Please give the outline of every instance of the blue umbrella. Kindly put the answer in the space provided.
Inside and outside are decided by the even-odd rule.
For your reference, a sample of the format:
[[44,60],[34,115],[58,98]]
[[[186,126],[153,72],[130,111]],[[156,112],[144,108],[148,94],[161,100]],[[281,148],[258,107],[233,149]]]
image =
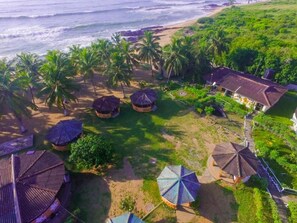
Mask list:
[[164,168],[157,180],[161,196],[171,203],[175,205],[179,205],[192,202],[196,199],[200,185],[196,175],[193,171],[189,170],[179,164],[178,166],[168,166]]
[[82,122],[78,120],[73,119],[71,120],[65,120],[61,121],[56,125],[49,130],[47,135],[46,137],[48,141],[57,146],[64,146],[70,143],[78,138],[82,133]]
[[133,214],[129,212],[130,213],[126,213],[120,216],[107,220],[107,222],[105,223],[144,223],[144,222]]

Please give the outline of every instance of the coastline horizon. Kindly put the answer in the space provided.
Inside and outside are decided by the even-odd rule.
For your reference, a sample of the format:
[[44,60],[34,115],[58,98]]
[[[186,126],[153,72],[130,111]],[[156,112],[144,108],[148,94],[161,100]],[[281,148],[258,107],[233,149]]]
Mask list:
[[[72,40],[71,38],[67,40],[67,38],[62,36],[63,40],[67,42],[67,44],[63,44],[62,48],[58,43],[55,44],[54,38],[50,38],[47,43],[46,40],[37,46],[39,48],[32,48],[32,46],[25,41],[20,42],[19,45],[15,44],[12,51],[10,51],[5,47],[7,39],[3,42],[3,50],[0,49],[0,58],[4,58],[11,59],[17,55],[22,52],[28,52],[35,53],[41,57],[45,56],[47,51],[56,49],[67,53],[68,47],[75,45],[80,45],[85,48],[98,39],[110,39],[112,34],[113,33],[124,31],[129,31],[145,29],[148,27],[160,26],[163,30],[158,33],[158,35],[162,35],[160,43],[163,46],[169,43],[171,37],[174,33],[180,29],[187,27],[195,23],[199,18],[204,17],[212,16],[227,7],[225,2],[225,5],[211,4],[209,9],[204,11],[200,14],[190,18],[183,19],[176,21],[165,22],[161,25],[157,24],[151,24],[139,27],[134,29],[132,28],[121,28],[113,32],[108,36],[102,36],[91,37],[84,39],[84,36],[79,35],[77,36],[72,36]],[[0,34],[0,39],[3,38],[4,34]],[[53,32],[47,35],[55,35],[55,33]],[[32,35],[33,42],[36,37]],[[78,41],[84,40],[83,44]],[[42,34],[36,31],[37,35]],[[17,34],[12,34],[15,35],[17,38]],[[238,5],[244,5],[243,3]],[[9,49],[9,43],[7,47]],[[59,30],[56,31],[59,32]]]

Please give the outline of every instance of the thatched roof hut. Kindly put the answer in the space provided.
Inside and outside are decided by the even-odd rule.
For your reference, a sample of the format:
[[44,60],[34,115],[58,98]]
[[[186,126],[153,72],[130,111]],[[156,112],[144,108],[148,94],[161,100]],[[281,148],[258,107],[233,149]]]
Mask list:
[[107,220],[106,223],[144,223],[144,222],[132,213],[128,212],[130,213],[126,213],[120,216],[110,219]]
[[152,111],[156,109],[156,105],[157,95],[155,91],[151,89],[144,89],[140,90],[131,95],[130,97],[132,104],[133,109],[139,112],[148,112]]
[[195,173],[180,165],[176,166],[168,166],[164,168],[157,180],[161,196],[164,202],[170,206],[175,208],[177,205],[186,204],[195,201],[200,187],[200,184]]
[[57,197],[61,192],[61,188],[63,184],[65,172],[63,161],[56,155],[47,151],[36,151],[32,153],[26,153],[18,155],[13,155],[9,158],[0,160],[0,212],[0,222],[3,223],[29,223],[43,222],[60,208],[60,201]]
[[250,151],[248,147],[230,142],[229,143],[225,143],[217,145],[214,150],[212,156],[217,165],[225,172],[232,175],[235,181],[236,182],[241,179],[248,177],[257,173],[258,164],[258,160],[254,154]]
[[47,140],[51,142],[57,150],[65,150],[67,145],[72,142],[79,138],[79,137],[82,133],[83,129],[82,128],[82,122],[78,120],[73,119],[71,120],[65,120],[61,121],[49,130],[47,136],[46,135]]
[[116,96],[104,96],[94,100],[94,101],[92,106],[95,110],[98,117],[103,118],[108,118],[115,117],[119,114],[120,110],[120,99],[115,97]]

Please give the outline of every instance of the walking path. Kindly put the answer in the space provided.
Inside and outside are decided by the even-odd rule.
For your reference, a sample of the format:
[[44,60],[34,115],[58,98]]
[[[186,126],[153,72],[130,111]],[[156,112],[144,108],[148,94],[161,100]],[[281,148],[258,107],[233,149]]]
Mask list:
[[[273,199],[276,202],[281,220],[282,222],[286,223],[288,222],[287,215],[287,209],[284,202],[282,198],[282,194],[279,190],[278,185],[273,178],[268,173],[265,167],[260,163],[258,171],[258,175],[261,177],[266,179],[268,183],[268,188],[267,188]],[[246,141],[249,145],[249,147],[254,154],[256,152],[255,145],[254,141],[252,137],[252,117],[249,116],[245,118],[244,129],[244,133]]]

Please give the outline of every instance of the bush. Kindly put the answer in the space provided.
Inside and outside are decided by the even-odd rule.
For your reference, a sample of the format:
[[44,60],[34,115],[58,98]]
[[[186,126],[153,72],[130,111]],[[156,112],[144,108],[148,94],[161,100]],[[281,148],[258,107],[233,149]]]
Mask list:
[[289,218],[289,222],[292,223],[296,223],[297,221],[297,202],[289,201],[291,202],[288,202]]
[[212,115],[215,110],[212,106],[206,106],[204,110],[205,110],[206,115]]
[[69,161],[74,164],[80,169],[87,169],[96,168],[101,165],[105,165],[112,162],[111,161],[114,153],[110,142],[106,139],[101,136],[93,134],[88,134],[83,137],[79,139],[78,139],[76,143],[71,144],[71,154],[69,157]]
[[264,222],[262,221],[264,217],[263,209],[264,211],[262,196],[261,191],[257,188],[255,188],[253,189],[254,193],[254,200],[256,208],[256,213],[255,213],[258,220],[257,222],[260,223]]
[[131,212],[135,209],[135,205],[136,203],[134,199],[133,200],[132,196],[128,196],[124,198],[120,201],[120,209],[127,212]]
[[210,24],[214,22],[214,19],[211,17],[201,17],[203,18],[199,18],[197,21],[198,23],[203,24]]

